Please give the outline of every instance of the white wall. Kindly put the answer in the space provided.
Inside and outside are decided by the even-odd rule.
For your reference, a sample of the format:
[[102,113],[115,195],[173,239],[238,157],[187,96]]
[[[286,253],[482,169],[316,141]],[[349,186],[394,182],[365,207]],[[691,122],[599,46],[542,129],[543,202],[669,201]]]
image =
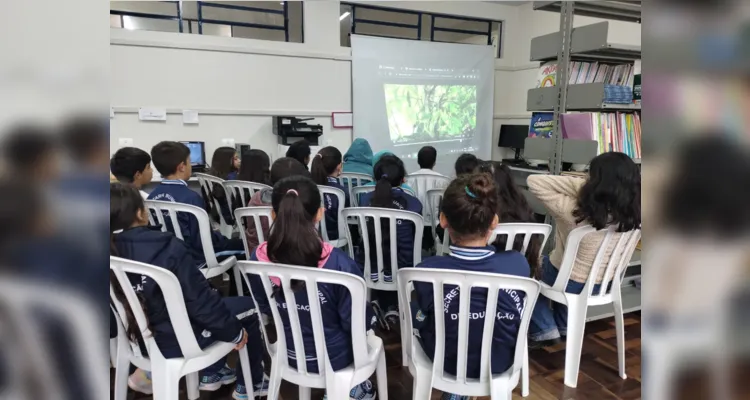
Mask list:
[[[339,2],[335,1],[304,2],[305,43],[290,43],[212,36],[114,29],[110,33],[111,103],[117,114],[111,122],[111,152],[117,151],[120,138],[133,138],[133,145],[147,150],[161,140],[204,140],[208,158],[226,137],[263,149],[276,159],[276,138],[271,132],[271,115],[313,116],[324,128],[323,145],[333,145],[345,152],[351,141],[351,129],[331,129],[330,112],[351,110],[351,79],[350,48],[340,47]],[[511,6],[484,2],[457,2],[388,2],[389,7],[503,20],[502,57],[496,60],[493,141],[493,159],[505,157],[496,146],[499,127],[502,123],[527,123],[526,91],[535,84],[537,63],[528,62],[530,38],[558,30],[560,14],[532,11],[531,5]],[[628,44],[640,44],[640,25],[612,21],[613,40]],[[136,111],[141,106],[163,107],[172,111],[167,122],[139,122]],[[180,109],[197,109],[200,113],[200,124],[195,126],[182,125]],[[598,20],[576,16],[576,25],[587,24]],[[376,2],[357,2],[369,5]]]

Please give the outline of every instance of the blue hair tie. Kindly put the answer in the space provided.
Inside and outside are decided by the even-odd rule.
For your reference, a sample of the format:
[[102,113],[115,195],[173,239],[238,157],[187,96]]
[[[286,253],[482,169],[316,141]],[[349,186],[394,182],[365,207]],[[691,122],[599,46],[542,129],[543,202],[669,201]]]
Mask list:
[[388,175],[387,174],[383,174],[382,173],[381,178],[388,178]]
[[478,197],[473,193],[472,193],[468,187],[469,186],[465,186],[465,191],[468,196],[475,199]]

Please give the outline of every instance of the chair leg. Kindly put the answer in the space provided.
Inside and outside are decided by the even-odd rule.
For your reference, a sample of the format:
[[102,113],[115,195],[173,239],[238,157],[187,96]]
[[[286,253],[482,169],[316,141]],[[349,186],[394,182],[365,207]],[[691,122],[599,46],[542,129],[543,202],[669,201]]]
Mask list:
[[326,374],[326,386],[327,398],[332,400],[335,399],[348,399],[354,383],[352,382],[353,372],[340,372]]
[[376,371],[377,381],[377,395],[380,400],[388,400],[387,368],[386,364],[385,355],[385,350],[383,349],[380,353],[377,367]]
[[621,299],[619,295],[612,295],[616,297],[613,302],[614,314],[616,329],[618,360],[619,374],[622,379],[627,379],[625,371],[625,331],[623,311]]
[[585,327],[586,310],[587,310],[586,304],[573,300],[569,300],[568,305],[568,319],[564,382],[566,386],[573,388],[577,387],[577,381],[579,370]]
[[282,383],[281,372],[281,362],[275,359],[273,359],[271,367],[271,371],[269,383],[269,390],[267,400],[277,400],[279,396],[281,381]]
[[415,375],[413,381],[413,400],[430,400],[432,392],[432,371],[430,370],[421,368],[417,365],[415,365]]
[[189,400],[195,400],[199,399],[200,395],[199,386],[199,372],[189,373],[185,378],[187,392],[187,396]]
[[512,400],[512,388],[509,383],[509,379],[499,379],[491,382],[491,400]]
[[401,339],[402,361],[402,366],[407,368],[408,364],[408,353],[410,346],[410,339],[408,335],[412,333],[406,330],[407,325],[405,320],[407,313],[405,310],[400,310],[402,318],[401,323]]
[[115,381],[114,400],[127,400],[128,385],[127,382],[128,381],[130,362],[127,355],[123,352],[115,356]]
[[[179,382],[180,378],[178,368],[172,368],[167,362],[160,365],[154,365],[152,373],[153,398],[163,400],[178,400],[179,394]],[[152,359],[152,365],[155,364]]]
[[234,279],[235,277],[235,283],[237,287],[237,296],[243,296],[242,277],[242,275],[240,271],[239,266],[235,265],[232,269],[233,269]]
[[249,399],[253,399],[255,397],[253,387],[252,380],[252,376],[248,353],[248,346],[246,346],[238,352],[239,354],[240,363],[244,379],[245,379],[246,385],[245,385]]
[[302,386],[297,387],[299,392],[298,391],[299,400],[311,400],[311,388]]
[[117,338],[111,338],[109,344],[110,342],[110,359],[111,365],[112,367],[116,367],[117,363]]
[[522,397],[529,397],[529,366],[528,345],[524,349],[524,357],[522,371]]

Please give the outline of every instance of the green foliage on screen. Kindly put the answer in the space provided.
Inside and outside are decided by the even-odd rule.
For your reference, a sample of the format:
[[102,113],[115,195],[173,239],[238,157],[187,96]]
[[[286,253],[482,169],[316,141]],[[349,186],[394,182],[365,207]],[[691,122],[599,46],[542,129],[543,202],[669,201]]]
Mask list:
[[385,98],[391,139],[393,143],[437,140],[468,136],[472,136],[476,128],[477,96],[477,86],[461,85],[402,85],[386,84],[385,89]]

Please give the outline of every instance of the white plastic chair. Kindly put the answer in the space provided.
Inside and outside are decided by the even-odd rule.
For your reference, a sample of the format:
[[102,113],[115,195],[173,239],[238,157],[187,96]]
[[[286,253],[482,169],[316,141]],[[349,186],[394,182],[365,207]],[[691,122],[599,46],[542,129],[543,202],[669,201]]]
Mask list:
[[372,176],[367,174],[347,172],[342,172],[338,178],[339,183],[343,186],[349,190],[350,199],[352,195],[352,189],[355,187],[359,187],[365,184],[374,180]]
[[[269,185],[246,181],[230,180],[224,182],[223,185],[225,189],[230,196],[228,196],[229,200],[228,202],[230,209],[234,209],[238,208],[247,207],[250,199],[256,192],[265,189],[272,189]],[[234,199],[239,199],[241,204],[233,204]]]
[[[146,200],[145,205],[148,210],[149,223],[153,226],[160,225],[162,232],[168,232],[165,216],[169,216],[170,220],[175,236],[181,240],[185,240],[178,220],[178,213],[188,213],[195,217],[198,221],[199,231],[204,257],[206,261],[205,266],[200,268],[201,272],[209,279],[223,274],[236,265],[237,260],[235,256],[231,256],[220,262],[217,260],[211,237],[211,228],[209,219],[206,211],[199,207],[185,204],[165,201]],[[155,214],[157,221],[153,219]]]
[[216,186],[220,187],[224,190],[227,200],[227,204],[230,204],[230,211],[231,209],[230,196],[231,192],[227,191],[224,186],[225,180],[219,178],[209,174],[201,173],[194,173],[201,187],[209,197],[209,198],[213,203],[219,217],[220,231],[226,238],[231,238],[234,230],[234,225],[225,220],[222,212],[222,208],[218,200],[214,198],[212,190]]
[[320,190],[322,205],[325,209],[325,195],[334,196],[337,198],[339,206],[336,211],[338,215],[338,227],[337,229],[339,234],[338,239],[334,240],[329,239],[325,218],[322,219],[319,225],[321,235],[324,241],[329,243],[335,247],[340,248],[345,246],[349,243],[345,235],[346,225],[346,221],[341,214],[345,207],[345,194],[341,189],[323,185],[318,185],[319,190]]
[[[281,381],[286,380],[299,386],[299,398],[310,400],[310,388],[326,388],[328,399],[348,399],[351,388],[369,378],[373,373],[377,371],[378,398],[384,400],[388,399],[385,356],[382,340],[373,334],[366,335],[366,289],[363,279],[352,274],[315,268],[246,261],[241,261],[238,266],[246,280],[248,274],[254,274],[260,277],[265,289],[265,294],[253,293],[253,296],[265,295],[271,305],[278,341],[269,347],[272,360],[268,399],[278,399]],[[325,340],[318,287],[322,283],[338,284],[346,288],[351,296],[351,339],[354,362],[349,367],[336,371],[332,370]],[[303,345],[302,330],[295,295],[291,288],[291,280],[299,280],[305,283],[315,343],[318,373],[308,372],[306,360],[308,356],[307,350]],[[288,346],[283,323],[269,277],[279,278],[286,303],[297,362],[296,368],[289,365]]]
[[[76,290],[66,289],[55,283],[45,283],[35,279],[18,278],[10,274],[4,274],[0,282],[0,307],[2,311],[3,360],[6,367],[2,394],[4,399],[51,398],[79,397],[80,393],[72,395],[58,368],[61,364],[54,360],[60,356],[59,348],[53,347],[48,335],[57,334],[60,339],[59,331],[49,332],[53,329],[65,332],[69,342],[64,344],[70,353],[76,355],[75,360],[64,360],[66,365],[75,361],[74,367],[82,377],[86,377],[78,391],[90,393],[90,398],[108,398],[106,359],[103,338],[100,334],[101,330],[101,310]],[[28,382],[26,374],[32,370],[35,379]],[[31,390],[28,383],[42,383]]]
[[[564,384],[572,388],[576,388],[585,328],[587,310],[589,306],[612,304],[614,308],[614,316],[616,327],[618,354],[619,374],[622,379],[626,379],[625,368],[625,342],[624,321],[621,294],[621,286],[625,271],[641,235],[641,229],[621,233],[607,264],[601,285],[597,293],[593,290],[609,244],[616,235],[616,226],[611,226],[602,231],[606,233],[599,248],[587,280],[580,295],[565,292],[576,258],[580,244],[585,236],[597,232],[594,227],[585,226],[574,229],[569,235],[566,243],[565,252],[555,284],[551,286],[541,281],[541,293],[551,300],[568,306],[565,372]],[[611,291],[606,291],[611,281],[612,285]]]
[[[488,244],[492,244],[496,239],[498,235],[507,237],[504,251],[511,251],[515,242],[515,238],[520,234],[523,239],[523,246],[520,252],[525,255],[528,249],[529,244],[534,235],[542,235],[543,240],[540,250],[543,250],[550,235],[552,230],[552,226],[548,224],[530,223],[500,223],[495,229],[489,239]],[[450,236],[446,230],[438,255],[449,254],[450,244]]]
[[[372,185],[367,186],[361,186],[351,189],[352,194],[350,198],[351,203],[352,207],[359,207],[359,196],[363,194],[375,191],[376,186]],[[416,197],[414,192],[406,188],[401,188],[404,192],[413,196]]]
[[[110,298],[115,307],[118,324],[118,349],[115,385],[115,400],[125,400],[127,393],[127,380],[130,362],[143,370],[152,371],[153,395],[154,399],[167,400],[178,400],[179,381],[182,376],[186,376],[186,384],[189,400],[199,399],[198,380],[198,372],[213,364],[233,350],[236,344],[226,342],[217,342],[203,349],[197,344],[185,306],[185,302],[179,282],[173,274],[165,269],[146,264],[110,256],[110,270],[113,271],[132,311],[146,347],[148,358],[141,354],[138,344],[129,340],[125,333],[127,320],[122,318],[125,314],[125,307],[117,298],[110,284]],[[171,323],[183,357],[167,359],[163,356],[157,345],[153,335],[148,328],[148,323],[140,302],[126,273],[145,276],[151,279],[160,287]],[[243,351],[238,351],[244,377],[251,377],[247,346]],[[247,385],[248,395],[253,398],[252,385]]]
[[[408,367],[414,379],[413,388],[413,399],[429,399],[433,387],[445,392],[469,396],[491,396],[492,400],[511,399],[513,390],[522,378],[522,393],[524,397],[528,395],[528,364],[527,333],[532,313],[540,291],[540,284],[533,279],[497,274],[483,273],[460,270],[439,270],[428,268],[410,268],[399,271],[399,299],[402,309],[407,310],[406,324],[401,331],[413,332],[413,318],[409,304],[413,282],[432,283],[435,308],[435,353],[432,361],[425,353],[418,341],[409,335],[408,348],[410,352]],[[487,288],[488,292],[485,315],[496,315],[498,298],[500,289],[525,292],[524,302],[519,330],[516,342],[513,366],[501,374],[491,375],[491,359],[495,318],[486,318],[482,336],[480,374],[478,379],[470,378],[466,376],[471,291],[473,287]],[[458,343],[456,377],[444,372],[445,329],[445,315],[443,311],[444,296],[444,285],[458,285],[460,307],[459,314]]]
[[437,188],[426,190],[424,208],[429,210],[429,215],[433,217],[428,219],[432,229],[432,233],[435,245],[436,253],[439,256],[447,253],[448,247],[448,242],[444,245],[443,241],[448,241],[447,236],[448,238],[447,230],[444,234],[445,239],[441,240],[437,234],[437,227],[439,224],[440,205],[444,196],[445,188]]
[[[406,179],[406,183],[413,189],[416,196],[422,204],[426,204],[427,198],[427,191],[435,189],[445,189],[450,184],[451,179],[442,175],[418,173],[407,175]],[[423,215],[426,220],[432,217],[431,211],[429,207],[423,207]]]
[[[408,221],[414,224],[415,230],[414,234],[413,267],[421,263],[421,248],[424,224],[422,216],[416,213],[402,210],[367,207],[360,207],[343,210],[343,216],[348,219],[351,217],[357,221],[359,227],[364,249],[364,278],[368,288],[367,295],[367,301],[371,300],[371,290],[398,291],[398,284],[397,279],[399,268],[397,256],[397,245],[398,241],[396,229],[396,225]],[[391,248],[390,259],[392,282],[385,282],[383,268],[384,264],[383,251],[384,246]],[[402,328],[401,333],[403,366],[406,366],[406,356],[407,330]],[[381,220],[386,218],[389,222],[389,242],[384,244]],[[373,222],[376,248],[371,250],[369,238],[373,234],[369,230],[366,222],[369,217]],[[377,283],[372,278],[373,269],[370,256],[372,251],[376,252],[376,262],[375,271],[378,277]],[[354,246],[349,246],[349,256],[354,259]],[[351,226],[347,231],[347,239],[352,243]],[[400,313],[402,321],[405,314],[402,308]]]
[[[267,225],[270,229],[273,221],[272,214],[273,210],[271,206],[261,206],[257,207],[245,207],[236,209],[234,213],[243,243],[247,258],[251,257],[252,251],[248,243],[245,232],[247,228],[247,223],[253,223],[257,233],[258,244],[265,242],[267,239],[264,234],[261,219],[268,221]],[[238,286],[238,293],[242,293],[241,284],[241,276],[239,268],[234,268],[234,276]],[[268,324],[267,315],[259,314],[264,326]],[[270,344],[264,331],[264,339],[266,342],[266,348],[269,348]],[[257,301],[255,304],[255,310],[259,310]]]

